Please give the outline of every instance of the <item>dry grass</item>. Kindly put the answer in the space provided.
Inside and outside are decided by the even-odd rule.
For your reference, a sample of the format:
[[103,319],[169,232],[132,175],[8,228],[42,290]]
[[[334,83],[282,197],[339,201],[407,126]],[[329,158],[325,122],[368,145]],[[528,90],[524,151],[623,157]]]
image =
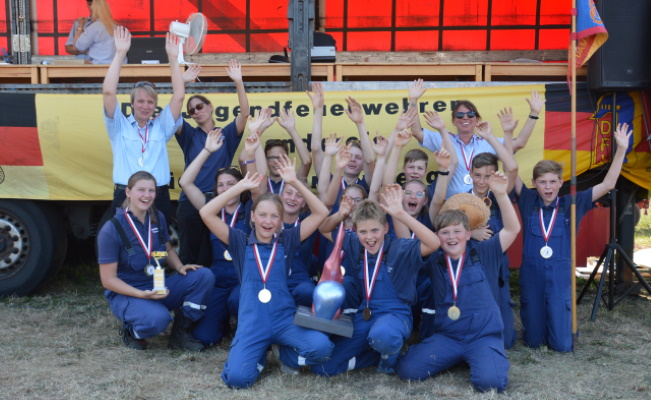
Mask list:
[[635,231],[635,250],[643,249],[651,247],[651,213],[645,215],[645,210],[641,210],[641,217]]
[[166,336],[150,340],[150,349],[143,352],[128,350],[121,343],[117,334],[117,321],[111,314],[95,279],[87,279],[84,283],[68,278],[52,285],[34,297],[0,299],[0,381],[2,385],[0,399],[318,399],[374,399],[409,400],[439,398],[477,399],[651,399],[651,301],[643,298],[627,298],[611,312],[600,309],[596,323],[588,322],[592,299],[588,297],[579,308],[581,334],[575,354],[561,354],[545,349],[527,349],[520,342],[508,353],[511,361],[510,384],[504,394],[474,392],[470,386],[468,368],[460,366],[435,378],[419,383],[404,382],[393,376],[380,375],[372,369],[351,372],[331,379],[315,377],[304,371],[298,378],[279,374],[277,360],[271,355],[260,379],[251,389],[238,391],[227,389],[219,377],[229,349],[225,344],[198,355],[171,351],[166,348]]

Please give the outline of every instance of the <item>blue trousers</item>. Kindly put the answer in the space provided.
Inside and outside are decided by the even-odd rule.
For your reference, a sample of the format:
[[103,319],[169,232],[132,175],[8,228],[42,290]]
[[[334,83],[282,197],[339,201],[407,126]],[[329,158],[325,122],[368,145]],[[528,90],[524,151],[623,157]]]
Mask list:
[[470,367],[470,380],[475,389],[482,392],[496,388],[499,393],[507,387],[509,363],[504,350],[502,337],[496,335],[486,336],[467,342],[452,339],[440,333],[433,335],[416,345],[410,347],[406,355],[398,360],[396,371],[402,379],[417,380],[424,380],[460,363],[465,361]]
[[[200,341],[206,346],[212,345],[218,343],[222,338],[224,334],[222,330],[223,324],[228,321],[231,315],[237,315],[237,305],[239,302],[239,284],[233,287],[225,288],[216,286],[211,289],[204,317],[199,322],[193,332],[194,338]],[[234,312],[231,308],[232,304],[236,306]]]
[[180,308],[186,317],[193,321],[199,321],[203,316],[210,290],[214,284],[214,276],[207,268],[200,268],[195,271],[189,270],[186,276],[176,274],[166,278],[166,285],[169,291],[169,295],[161,300],[142,299],[106,291],[105,295],[109,303],[112,312],[135,337],[144,339],[155,336],[163,332],[172,320],[170,311]]

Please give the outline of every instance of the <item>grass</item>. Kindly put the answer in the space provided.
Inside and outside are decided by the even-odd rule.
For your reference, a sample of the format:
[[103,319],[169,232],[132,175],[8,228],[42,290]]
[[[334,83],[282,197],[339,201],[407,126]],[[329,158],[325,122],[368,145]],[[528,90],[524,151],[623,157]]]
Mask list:
[[643,209],[641,212],[641,217],[635,231],[635,250],[643,249],[651,247],[651,214],[645,215],[645,211]]

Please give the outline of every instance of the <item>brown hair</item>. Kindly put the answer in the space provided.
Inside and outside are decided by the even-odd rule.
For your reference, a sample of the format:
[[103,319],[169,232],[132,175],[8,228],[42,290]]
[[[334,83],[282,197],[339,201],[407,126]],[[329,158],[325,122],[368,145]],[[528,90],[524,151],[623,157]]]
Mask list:
[[346,141],[346,145],[350,144],[354,147],[356,147],[363,151],[360,140],[356,139],[351,139]]
[[[225,174],[231,176],[237,180],[238,182],[242,180],[243,176],[240,170],[235,167],[227,167],[218,170],[215,179],[215,186],[217,186],[217,183],[220,176]],[[245,205],[251,198],[251,193],[248,189],[240,194],[240,202]],[[215,187],[215,196],[217,191]]]
[[274,147],[282,147],[287,155],[289,155],[289,148],[288,144],[284,140],[278,139],[270,139],[266,141],[265,148],[264,147],[265,156],[270,149]]
[[408,184],[415,183],[421,186],[424,192],[425,197],[427,200],[424,205],[421,209],[419,213],[419,216],[423,216],[429,213],[428,205],[429,203],[429,192],[428,187],[423,181],[415,179],[413,179],[406,182],[402,185],[402,189],[405,190],[405,189]]
[[[138,171],[130,176],[126,187],[130,190],[134,187],[137,182],[141,180],[149,180],[154,182],[154,186],[156,187],[156,181],[153,175],[148,172],[144,171]],[[150,217],[152,222],[157,224],[157,211],[153,203],[150,207]],[[122,208],[126,209],[129,206],[130,198],[127,196],[122,204]]]
[[463,211],[456,209],[442,211],[435,219],[434,224],[436,232],[446,227],[459,224],[463,225],[466,230],[470,230],[470,227],[468,217]]
[[190,115],[190,102],[195,99],[197,99],[201,101],[203,103],[207,105],[212,105],[211,103],[205,96],[201,95],[193,95],[187,100],[186,105],[186,110],[188,115]]
[[498,166],[498,159],[496,155],[486,152],[477,154],[472,161],[472,168],[481,168],[487,166],[494,166],[497,170]]
[[378,203],[372,200],[366,199],[357,205],[357,206],[353,212],[352,217],[354,226],[357,227],[357,224],[362,221],[371,220],[376,221],[382,225],[385,225],[387,221],[386,214],[382,208],[380,207]]
[[356,183],[352,183],[347,186],[346,187],[343,191],[342,194],[347,194],[349,190],[355,189],[359,190],[362,194],[364,199],[368,198],[368,194],[366,190],[360,185]]
[[534,180],[543,175],[547,173],[554,173],[562,180],[563,169],[562,165],[554,161],[550,160],[541,160],[534,166],[533,171],[533,178]]
[[471,111],[475,112],[476,116],[478,120],[481,120],[481,116],[477,108],[473,103],[468,100],[455,100],[452,109],[452,120],[454,121],[456,117],[455,118],[455,114],[461,106],[465,106],[467,108]]
[[409,162],[418,161],[423,160],[421,161],[425,161],[426,165],[428,162],[428,157],[426,153],[422,150],[418,149],[412,149],[407,152],[404,157],[404,162],[405,164]]
[[[257,198],[253,203],[251,209],[251,213],[254,213],[260,203],[264,201],[270,201],[274,203],[277,207],[278,211],[280,215],[281,223],[281,229],[282,227],[282,221],[284,218],[284,208],[282,202],[280,198],[277,194],[273,193],[264,193]],[[252,220],[250,222],[251,228],[255,228]]]

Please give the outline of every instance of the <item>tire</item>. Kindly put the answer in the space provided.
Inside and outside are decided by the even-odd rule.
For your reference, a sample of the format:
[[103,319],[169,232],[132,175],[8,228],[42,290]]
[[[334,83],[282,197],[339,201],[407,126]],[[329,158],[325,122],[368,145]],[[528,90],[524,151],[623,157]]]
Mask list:
[[58,271],[64,258],[67,241],[60,217],[47,206],[38,204],[28,200],[0,200],[0,297],[13,295],[24,296],[34,292]]

